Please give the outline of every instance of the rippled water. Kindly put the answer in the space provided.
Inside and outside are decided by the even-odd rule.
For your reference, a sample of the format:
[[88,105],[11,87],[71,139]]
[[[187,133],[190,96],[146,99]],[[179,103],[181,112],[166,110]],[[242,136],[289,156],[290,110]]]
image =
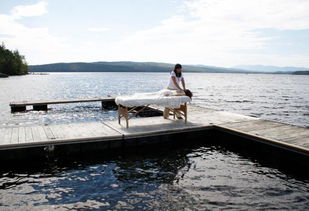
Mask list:
[[[54,159],[40,167],[8,170],[0,168],[0,210],[88,209],[113,210],[129,209],[140,210],[219,210],[223,209],[244,210],[252,209],[309,210],[309,178],[302,178],[265,163],[269,158],[262,160],[251,157],[245,153],[216,144],[204,144],[174,149],[161,149],[146,153],[120,154],[116,157],[102,158],[99,154],[95,159],[78,160],[62,163]],[[0,79],[0,125],[4,127],[10,125],[48,124],[58,122],[91,121],[115,118],[115,111],[102,111],[99,103],[51,105],[51,110],[44,112],[10,113],[9,101],[93,97],[98,97],[139,92],[157,91],[166,85],[168,77],[167,73],[53,73],[48,75],[32,75]],[[188,86],[195,94],[193,103],[202,106],[280,121],[303,126],[309,126],[309,76],[277,75],[215,74],[202,74],[192,73],[185,75]]]
[[273,209],[283,210],[287,209],[304,210],[309,209],[309,180],[304,179],[300,180],[287,175],[274,168],[262,165],[254,159],[246,157],[220,146],[197,146],[191,147],[137,154],[113,159],[88,162],[78,162],[68,165],[58,165],[51,163],[47,164],[45,169],[40,171],[29,170],[9,172],[3,172],[0,178],[0,204],[2,208],[38,210],[49,209],[101,209],[106,210],[110,209],[159,210],[180,210],[231,209],[235,210],[260,209],[266,210]]
[[[0,79],[0,125],[27,124],[47,124],[57,122],[88,121],[92,121],[100,119],[115,118],[115,112],[101,111],[99,102],[93,103],[89,103],[54,105],[49,106],[53,108],[47,112],[38,111],[10,114],[9,101],[36,100],[61,99],[66,98],[100,97],[138,92],[147,92],[156,91],[166,86],[169,77],[168,73],[52,73],[48,75],[32,75],[13,77]],[[229,74],[185,73],[188,88],[194,92],[193,103],[201,106],[243,114],[273,120],[304,126],[309,126],[309,76],[291,75],[253,74]]]

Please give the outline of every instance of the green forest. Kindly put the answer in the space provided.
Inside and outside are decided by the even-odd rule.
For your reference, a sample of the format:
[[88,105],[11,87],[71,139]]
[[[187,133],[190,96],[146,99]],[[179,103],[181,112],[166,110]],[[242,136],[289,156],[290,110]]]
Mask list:
[[28,73],[28,66],[23,55],[20,55],[19,51],[17,50],[12,51],[6,48],[4,44],[2,43],[0,46],[0,77],[2,74],[2,77],[6,75],[23,75]]

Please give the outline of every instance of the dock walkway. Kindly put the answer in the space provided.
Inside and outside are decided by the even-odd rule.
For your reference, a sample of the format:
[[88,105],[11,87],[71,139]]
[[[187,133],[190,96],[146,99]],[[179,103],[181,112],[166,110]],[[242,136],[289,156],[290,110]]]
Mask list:
[[189,105],[188,108],[188,121],[186,125],[183,120],[173,119],[174,118],[165,119],[161,116],[153,117],[133,118],[130,122],[130,128],[126,128],[125,125],[119,125],[117,120],[113,120],[93,122],[87,122],[64,124],[58,124],[31,126],[16,126],[0,128],[0,154],[6,150],[36,147],[41,147],[61,145],[71,145],[84,143],[108,141],[109,145],[117,144],[119,140],[123,141],[137,137],[152,137],[157,135],[179,133],[186,131],[205,130],[209,129],[221,131],[246,138],[252,140],[278,147],[304,155],[309,157],[309,129],[277,122],[221,111]]

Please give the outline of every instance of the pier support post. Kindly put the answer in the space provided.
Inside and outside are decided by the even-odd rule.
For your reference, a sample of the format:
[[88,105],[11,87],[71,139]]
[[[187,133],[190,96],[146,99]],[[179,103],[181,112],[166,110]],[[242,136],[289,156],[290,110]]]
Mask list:
[[47,104],[44,104],[40,105],[33,105],[33,110],[39,111],[40,110],[48,110],[48,108]]
[[114,100],[109,100],[111,101],[101,101],[102,110],[105,109],[109,110],[114,109],[118,108],[117,107],[117,106]]
[[13,112],[17,112],[26,111],[26,106],[11,106],[11,110],[12,114]]

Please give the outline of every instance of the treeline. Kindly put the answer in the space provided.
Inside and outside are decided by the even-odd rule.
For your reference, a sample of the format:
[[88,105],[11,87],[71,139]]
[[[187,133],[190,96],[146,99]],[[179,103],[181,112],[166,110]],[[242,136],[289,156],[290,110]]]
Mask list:
[[[95,62],[87,63],[83,62],[69,63],[58,63],[39,65],[29,65],[29,72],[169,72],[173,70],[175,64],[166,63],[148,62],[139,62],[122,61],[118,62]],[[243,73],[247,71],[235,69],[229,68],[224,68],[208,66],[188,65],[183,65],[183,69],[187,72],[198,72],[221,73],[227,73],[231,72],[238,73]]]
[[12,50],[6,49],[6,48],[4,44],[2,43],[0,46],[0,73],[2,73],[8,75],[20,75],[27,74],[28,72],[28,66],[25,60],[25,58],[24,56],[19,54],[18,50],[10,51]]
[[296,71],[291,74],[298,75],[309,75],[309,70],[307,71]]

